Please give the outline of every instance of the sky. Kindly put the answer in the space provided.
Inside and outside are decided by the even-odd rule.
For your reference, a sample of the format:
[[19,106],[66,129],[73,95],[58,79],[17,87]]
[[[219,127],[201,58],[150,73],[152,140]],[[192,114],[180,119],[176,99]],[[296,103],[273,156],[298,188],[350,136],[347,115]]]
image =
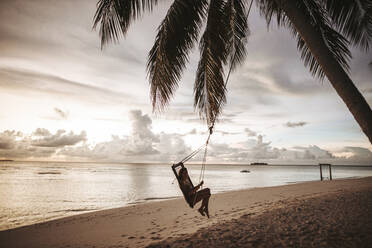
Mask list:
[[[128,33],[118,44],[113,44],[101,50],[98,31],[91,29],[97,1],[85,0],[75,1],[39,0],[1,0],[0,5],[0,159],[71,161],[148,162],[174,163],[205,143],[207,126],[193,109],[193,86],[199,53],[196,47],[190,56],[190,60],[176,93],[169,106],[161,113],[153,113],[149,95],[149,85],[146,70],[147,55],[154,42],[157,28],[170,5],[170,1],[161,2],[154,11],[132,24]],[[246,60],[231,76],[227,86],[228,92],[226,104],[211,140],[208,161],[215,163],[247,163],[259,161],[272,163],[311,164],[326,162],[337,164],[372,164],[372,147],[345,105],[327,80],[320,81],[312,77],[301,61],[295,41],[288,30],[271,25],[269,28],[254,6],[248,19],[251,32],[247,47],[248,55]],[[372,100],[372,52],[365,53],[351,47],[353,58],[350,62],[351,69],[350,76],[371,106]],[[200,160],[200,153],[194,161]]]

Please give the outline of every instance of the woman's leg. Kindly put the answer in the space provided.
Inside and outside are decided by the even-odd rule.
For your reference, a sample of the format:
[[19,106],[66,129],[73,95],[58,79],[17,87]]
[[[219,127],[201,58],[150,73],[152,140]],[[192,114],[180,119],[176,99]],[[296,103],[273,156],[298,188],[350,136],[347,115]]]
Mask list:
[[208,212],[209,199],[211,195],[210,190],[209,188],[205,188],[205,189],[198,191],[196,194],[195,204],[200,201],[202,200],[202,203],[200,209],[199,207],[199,211],[203,216],[203,212],[205,212],[209,219],[209,210]]

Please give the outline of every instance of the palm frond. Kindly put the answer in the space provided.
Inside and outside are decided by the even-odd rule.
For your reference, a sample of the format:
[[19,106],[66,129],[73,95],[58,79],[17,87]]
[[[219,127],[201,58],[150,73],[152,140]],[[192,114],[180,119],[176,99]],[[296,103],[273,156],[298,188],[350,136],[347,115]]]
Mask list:
[[372,37],[372,0],[323,0],[326,9],[333,22],[338,30],[344,34],[350,41],[354,45],[358,46],[367,51],[368,51],[371,45]]
[[265,18],[268,26],[272,23],[272,17],[276,17],[277,24],[280,26],[286,23],[286,17],[284,12],[280,6],[278,5],[277,1],[260,0],[256,0],[256,3],[261,15]]
[[246,46],[247,42],[247,38],[250,34],[247,20],[247,13],[245,5],[246,1],[240,0],[227,0],[224,11],[227,19],[226,23],[230,26],[228,27],[229,45],[230,43],[229,52],[229,62],[231,67],[233,71],[237,66],[243,62],[247,55]]
[[204,33],[200,42],[200,49],[201,57],[198,66],[194,89],[194,107],[198,110],[201,117],[207,119],[208,125],[214,122],[219,114],[222,106],[221,105],[226,102],[226,89],[224,83],[224,70],[223,66],[228,60],[229,52],[229,25],[225,22],[227,19],[224,12],[225,8],[225,2],[222,0],[212,0],[209,6],[207,25]]
[[101,38],[101,47],[105,46],[109,41],[118,42],[120,36],[124,36],[133,20],[135,20],[141,16],[144,11],[152,11],[154,6],[158,4],[158,0],[99,0],[97,4],[97,9],[95,15],[93,19],[93,29],[96,29],[99,24],[99,35]]
[[[349,43],[345,37],[332,28],[332,22],[328,16],[323,5],[316,0],[302,0],[300,1],[296,1],[297,8],[306,18],[318,32],[322,37],[324,42],[335,59],[346,71],[349,71],[349,67],[348,63],[351,57],[351,54],[348,48]],[[301,59],[303,59],[304,63],[309,69],[313,76],[317,76],[318,78],[323,79],[325,74],[322,68],[315,57],[313,55],[306,43],[303,39],[279,5],[272,1],[258,0],[258,2],[261,13],[266,19],[269,25],[273,16],[276,16],[277,24],[280,26],[284,26],[290,29],[292,33],[297,39],[297,47],[301,54]]]
[[178,82],[187,63],[189,53],[198,39],[201,26],[206,14],[207,0],[175,0],[168,11],[166,16],[158,28],[158,32],[156,38],[155,43],[149,53],[148,58],[147,69],[149,74],[150,88],[150,93],[154,110],[162,110],[167,104],[178,86]]

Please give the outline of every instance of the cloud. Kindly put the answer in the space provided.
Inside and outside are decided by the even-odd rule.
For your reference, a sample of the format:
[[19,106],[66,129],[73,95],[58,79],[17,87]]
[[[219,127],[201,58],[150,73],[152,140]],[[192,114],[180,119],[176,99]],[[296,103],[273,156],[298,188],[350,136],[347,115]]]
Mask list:
[[38,128],[31,134],[34,136],[48,136],[52,135],[49,130],[48,130],[44,128]]
[[140,110],[133,110],[129,112],[129,117],[132,122],[132,132],[134,136],[138,136],[139,138],[150,139],[157,139],[155,135],[153,133],[151,129],[152,129],[152,121],[150,117],[146,114],[142,115],[142,111]]
[[131,96],[123,92],[114,91],[107,88],[86,84],[88,83],[79,82],[71,80],[50,74],[32,70],[27,70],[19,68],[0,68],[0,87],[4,90],[19,92],[22,91],[28,94],[32,93],[39,94],[56,95],[71,98],[95,102],[123,102],[123,98],[132,102],[136,100]]
[[262,135],[258,135],[257,138],[257,143],[252,147],[248,149],[253,156],[254,159],[274,159],[279,157],[278,150],[274,148],[273,150],[270,145],[271,142],[263,142],[263,137]]
[[310,145],[307,147],[293,147],[292,149],[272,147],[270,142],[264,142],[262,135],[257,135],[256,138],[250,138],[243,142],[236,144],[227,144],[223,143],[217,144],[211,144],[210,153],[211,159],[217,158],[221,161],[236,162],[243,162],[247,163],[259,160],[264,160],[271,163],[317,163],[317,161],[313,161],[320,159],[340,163],[344,160],[335,157],[332,153],[315,145]]
[[153,133],[152,128],[152,120],[147,114],[143,114],[141,110],[133,110],[129,113],[132,129],[131,135],[122,137],[116,136],[112,136],[112,140],[99,143],[92,147],[85,144],[77,147],[66,147],[59,152],[59,155],[97,160],[137,162],[152,161],[167,161],[180,159],[184,156],[191,152],[191,148],[185,144],[181,134],[169,134],[162,132],[158,134]]
[[73,146],[87,139],[85,131],[83,131],[79,134],[75,134],[72,132],[66,133],[66,130],[58,130],[54,135],[48,130],[44,128],[38,128],[33,132],[29,135],[20,132],[7,130],[1,133],[0,134],[0,157],[14,159],[23,159],[42,158],[46,159],[51,157],[56,154],[58,150],[64,147]]
[[334,158],[334,157],[331,152],[330,152],[319,147],[315,145],[309,145],[308,147],[304,147],[298,146],[292,147],[296,150],[304,151],[305,153],[303,156],[304,159],[330,159]]
[[237,135],[242,133],[238,132],[234,132],[224,131],[219,130],[215,131],[217,133],[221,133],[223,136],[228,135]]
[[[185,120],[188,122],[193,123],[199,123],[199,124],[207,122],[205,120],[198,118],[190,118]],[[218,123],[234,123],[233,119],[229,118],[219,118],[215,121]]]
[[55,153],[55,148],[43,147],[36,147],[32,145],[32,137],[22,134],[24,133],[19,132],[6,130],[0,134],[0,157],[5,158],[15,159],[34,158],[46,158],[50,156]]
[[248,137],[252,137],[257,136],[257,133],[253,131],[248,128],[246,128],[243,130],[247,133]]
[[79,134],[75,134],[72,132],[66,134],[66,130],[58,130],[54,135],[49,133],[49,134],[45,133],[42,138],[37,139],[32,141],[32,145],[34,146],[45,147],[60,147],[76,145],[78,143],[84,141],[86,141],[86,133],[87,132],[83,131]]
[[307,122],[300,121],[302,122],[288,122],[283,125],[290,128],[292,128],[301,127],[307,124]]
[[369,149],[361,147],[349,146],[348,146],[343,149],[343,152],[346,152],[351,153],[351,156],[346,159],[349,161],[361,163],[372,165],[372,153]]
[[[167,133],[163,132],[153,133],[151,118],[140,110],[134,110],[129,112],[132,130],[129,135],[121,136],[113,135],[109,141],[90,144],[85,131],[77,133],[60,130],[54,133],[44,128],[38,128],[29,135],[20,132],[8,130],[0,133],[0,158],[21,159],[51,159],[99,161],[136,162],[177,162],[193,151],[184,139],[185,134]],[[297,146],[289,148],[279,148],[272,145],[267,136],[260,135],[246,127],[245,132],[249,135],[245,141],[236,143],[225,143],[211,142],[208,151],[208,161],[219,163],[248,163],[262,160],[271,163],[293,163],[297,164],[306,163],[317,163],[321,160],[336,164],[371,164],[372,158],[372,153],[368,148],[349,146],[343,148],[337,157],[331,152],[316,145],[302,146]],[[202,152],[195,157],[194,161],[202,160]],[[187,134],[200,135],[195,128]]]
[[9,149],[13,148],[13,144],[15,140],[14,131],[8,131],[8,130],[0,134],[0,149]]
[[372,88],[366,88],[365,90],[361,90],[364,92],[368,94],[372,93]]
[[186,134],[192,135],[196,135],[197,133],[197,132],[196,128],[194,128],[188,133]]
[[69,114],[69,113],[64,111],[60,109],[55,107],[54,110],[60,118],[65,119],[67,119]]
[[259,159],[275,159],[279,157],[279,149],[270,147],[271,142],[263,142],[263,135],[258,135],[256,139],[249,139],[236,145],[230,145],[222,143],[218,144],[212,143],[210,146],[210,151],[211,149],[210,155],[225,160],[239,162],[245,161],[246,162],[253,161]]

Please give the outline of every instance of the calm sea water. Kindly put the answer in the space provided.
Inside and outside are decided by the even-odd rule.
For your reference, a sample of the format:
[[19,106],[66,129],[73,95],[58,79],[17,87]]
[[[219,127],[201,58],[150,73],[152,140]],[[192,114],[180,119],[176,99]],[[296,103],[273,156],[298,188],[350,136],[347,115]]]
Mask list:
[[[124,206],[141,202],[177,197],[181,194],[169,164],[116,164],[94,163],[67,163],[45,162],[0,162],[0,230],[7,229],[86,212]],[[256,166],[234,165],[207,165],[204,180],[205,186],[210,188],[213,193],[222,192],[232,190],[281,185],[305,181],[319,180],[319,166]],[[372,167],[350,167],[332,166],[333,179],[342,178],[372,176]],[[197,183],[199,179],[200,165],[187,165],[192,180]],[[328,176],[328,170],[324,170],[324,176]],[[245,169],[251,173],[240,173]]]

